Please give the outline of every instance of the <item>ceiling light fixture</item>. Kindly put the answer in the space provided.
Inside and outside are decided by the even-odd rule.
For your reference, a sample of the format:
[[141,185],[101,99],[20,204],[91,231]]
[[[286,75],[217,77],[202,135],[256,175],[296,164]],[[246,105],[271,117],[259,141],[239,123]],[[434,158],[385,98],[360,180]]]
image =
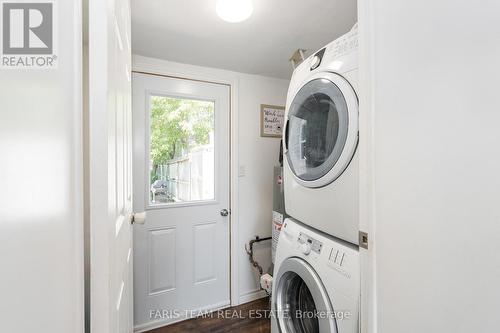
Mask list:
[[218,0],[216,4],[216,11],[219,17],[223,20],[232,23],[242,22],[250,17],[253,11],[253,5],[251,0]]

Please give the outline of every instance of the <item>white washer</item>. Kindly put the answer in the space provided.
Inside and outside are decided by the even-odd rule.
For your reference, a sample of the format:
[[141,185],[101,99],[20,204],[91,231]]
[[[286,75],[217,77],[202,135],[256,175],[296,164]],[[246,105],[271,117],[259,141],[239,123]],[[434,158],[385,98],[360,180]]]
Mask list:
[[284,187],[286,212],[292,217],[312,227],[355,244],[359,244],[358,237],[359,230],[358,207],[358,158],[356,153],[358,142],[358,100],[356,92],[358,81],[358,50],[357,27],[355,26],[350,32],[331,43],[305,60],[294,71],[288,91],[284,130]]
[[359,270],[359,252],[356,246],[316,231],[290,219],[285,219],[278,243],[276,262],[273,280],[271,328],[271,333],[359,333],[359,325],[360,275]]

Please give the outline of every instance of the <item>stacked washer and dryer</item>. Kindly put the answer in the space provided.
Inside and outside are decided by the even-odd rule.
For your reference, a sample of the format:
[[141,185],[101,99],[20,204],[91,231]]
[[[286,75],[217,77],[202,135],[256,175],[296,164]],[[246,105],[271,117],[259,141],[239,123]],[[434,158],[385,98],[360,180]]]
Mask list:
[[351,31],[320,50],[305,60],[295,69],[288,92],[284,131],[284,185],[286,213],[290,216],[283,224],[277,247],[272,296],[272,333],[359,333],[359,308],[360,292],[358,194],[358,157],[356,153],[358,142],[358,100],[356,92],[358,81],[358,50],[357,25]]

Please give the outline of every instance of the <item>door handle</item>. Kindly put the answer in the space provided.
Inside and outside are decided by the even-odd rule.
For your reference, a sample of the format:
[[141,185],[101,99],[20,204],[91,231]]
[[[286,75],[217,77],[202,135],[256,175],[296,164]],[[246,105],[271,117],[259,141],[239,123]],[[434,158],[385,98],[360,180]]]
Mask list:
[[143,212],[139,213],[132,213],[132,217],[131,222],[133,224],[141,224],[141,225],[145,224],[146,218],[146,212]]
[[223,209],[220,211],[220,215],[224,217],[225,217],[229,215],[229,211],[227,209]]

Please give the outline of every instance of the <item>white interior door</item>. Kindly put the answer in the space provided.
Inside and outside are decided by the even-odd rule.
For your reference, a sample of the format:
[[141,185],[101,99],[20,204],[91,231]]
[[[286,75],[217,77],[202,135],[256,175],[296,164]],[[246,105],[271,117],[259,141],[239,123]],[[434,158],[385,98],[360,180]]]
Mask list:
[[136,225],[134,231],[134,313],[136,330],[141,330],[178,321],[190,316],[191,311],[208,310],[230,306],[229,253],[230,249],[229,234],[229,117],[230,87],[225,85],[145,74],[134,73],[133,78],[134,184],[134,208],[138,211],[147,210],[148,218],[144,226]]
[[91,332],[96,333],[129,333],[133,331],[133,312],[132,225],[132,120],[131,85],[130,10],[129,0],[116,0],[112,1],[92,0],[88,2],[89,31],[88,72],[89,127],[88,132],[89,203],[91,234],[91,306]]

